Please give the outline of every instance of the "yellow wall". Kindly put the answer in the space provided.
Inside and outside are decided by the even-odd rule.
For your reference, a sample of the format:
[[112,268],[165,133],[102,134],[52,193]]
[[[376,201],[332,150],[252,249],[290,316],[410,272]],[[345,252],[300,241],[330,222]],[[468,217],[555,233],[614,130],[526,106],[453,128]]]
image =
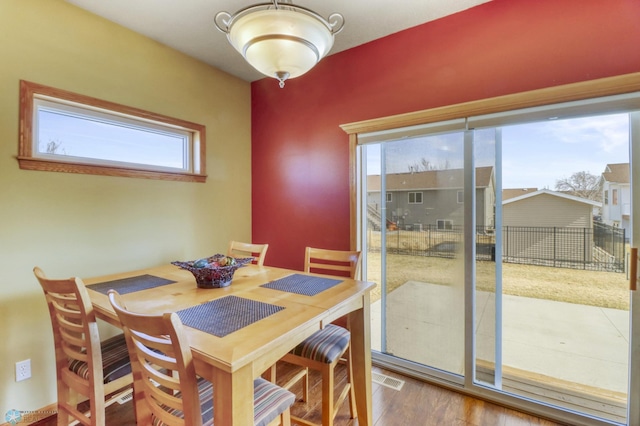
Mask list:
[[[36,410],[56,401],[52,335],[43,295],[32,273],[33,266],[38,265],[51,277],[90,276],[151,266],[177,260],[187,260],[226,250],[228,239],[249,240],[251,233],[250,202],[250,85],[245,82],[60,0],[0,0],[0,343],[0,424],[9,409]],[[103,99],[206,125],[208,182],[201,184],[20,170],[17,164],[19,79],[27,80]],[[33,378],[17,383],[14,378],[14,363],[31,358]]]

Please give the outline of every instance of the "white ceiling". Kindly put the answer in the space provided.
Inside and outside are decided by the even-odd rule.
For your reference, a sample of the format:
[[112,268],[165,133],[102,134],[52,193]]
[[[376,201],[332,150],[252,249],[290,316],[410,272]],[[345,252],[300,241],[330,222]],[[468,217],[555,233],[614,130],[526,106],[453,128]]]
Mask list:
[[[245,0],[65,0],[71,3],[214,66],[247,81],[253,81],[264,77],[247,64],[226,40],[226,35],[217,30],[213,21],[218,11],[226,11],[232,14],[250,5],[267,1]],[[329,54],[339,52],[414,26],[479,5],[491,0],[295,0],[294,4],[310,8],[326,18],[332,13],[339,12],[345,17],[345,27],[336,37],[334,46]]]

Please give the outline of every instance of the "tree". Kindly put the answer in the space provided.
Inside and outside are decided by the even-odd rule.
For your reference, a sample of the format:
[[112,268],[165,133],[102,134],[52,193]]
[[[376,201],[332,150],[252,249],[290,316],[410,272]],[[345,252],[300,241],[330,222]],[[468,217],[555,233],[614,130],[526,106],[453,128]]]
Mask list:
[[423,157],[420,161],[408,166],[409,172],[412,173],[427,171],[440,170],[445,170],[450,169],[451,166],[449,160],[445,160],[439,164],[435,164]]
[[61,151],[60,149],[62,142],[58,140],[51,140],[47,143],[46,148],[46,153],[49,154],[62,154],[66,155],[66,151],[63,147]]
[[595,201],[601,202],[602,196],[602,180],[601,176],[594,175],[585,171],[581,171],[572,174],[569,178],[563,178],[556,181],[555,190],[567,193],[571,195]]

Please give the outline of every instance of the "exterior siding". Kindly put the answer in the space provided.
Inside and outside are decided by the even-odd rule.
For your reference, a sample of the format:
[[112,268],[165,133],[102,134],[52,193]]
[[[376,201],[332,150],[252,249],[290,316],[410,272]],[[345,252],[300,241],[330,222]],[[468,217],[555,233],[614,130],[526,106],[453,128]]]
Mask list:
[[[507,257],[525,257],[530,259],[580,261],[591,259],[594,245],[591,230],[593,226],[591,205],[561,198],[547,194],[542,194],[503,205],[504,240],[503,255]],[[588,229],[583,232],[573,232],[565,228]]]
[[[398,224],[401,229],[419,229],[420,225],[425,226],[429,225],[435,226],[438,220],[450,220],[454,226],[463,225],[463,203],[457,203],[457,194],[460,189],[442,189],[439,190],[388,191],[392,198],[391,202],[385,203],[387,219]],[[479,188],[476,192],[476,224],[480,226],[493,226],[493,203],[494,197],[489,189]],[[369,192],[367,201],[370,206],[382,214],[380,192]],[[423,203],[408,204],[409,192],[422,192]]]
[[519,201],[506,204],[503,207],[503,226],[509,226],[563,227],[573,227],[588,228],[592,227],[592,206],[546,194],[542,194],[534,197],[527,198]]

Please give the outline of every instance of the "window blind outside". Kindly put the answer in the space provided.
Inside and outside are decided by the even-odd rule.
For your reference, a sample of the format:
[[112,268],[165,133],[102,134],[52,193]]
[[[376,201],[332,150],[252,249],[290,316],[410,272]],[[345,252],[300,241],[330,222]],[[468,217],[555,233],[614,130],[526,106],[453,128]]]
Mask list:
[[465,131],[465,118],[458,119],[406,127],[366,133],[358,134],[358,145],[384,142],[414,137],[459,131]]
[[407,138],[473,129],[486,128],[548,120],[574,118],[605,113],[610,114],[640,111],[640,92],[625,94],[561,103],[490,114],[473,116],[445,121],[358,134],[358,145],[362,145],[397,140]]
[[520,124],[539,121],[574,118],[605,113],[607,114],[624,113],[640,109],[640,92],[626,94],[548,105],[490,114],[468,117],[467,124],[469,129],[489,128],[515,124]]

